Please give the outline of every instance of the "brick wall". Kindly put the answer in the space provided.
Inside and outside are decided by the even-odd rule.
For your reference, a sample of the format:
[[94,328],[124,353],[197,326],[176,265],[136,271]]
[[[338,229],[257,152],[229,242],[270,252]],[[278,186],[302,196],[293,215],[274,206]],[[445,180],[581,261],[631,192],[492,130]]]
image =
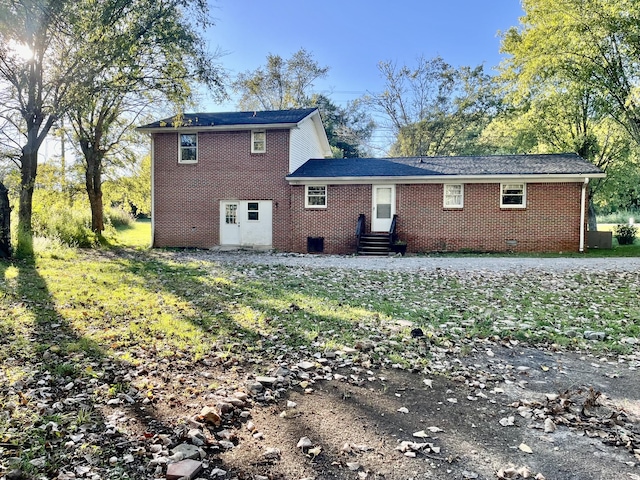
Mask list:
[[267,130],[267,149],[265,154],[251,154],[251,134],[249,130],[228,132],[207,132],[198,134],[198,164],[178,164],[178,145],[177,132],[156,134],[154,158],[155,173],[154,184],[154,246],[161,247],[175,246],[209,248],[219,244],[219,205],[221,200],[271,200],[273,204],[273,247],[282,250],[291,250],[291,227],[289,186],[284,178],[288,170],[289,130]]
[[[478,251],[577,251],[579,247],[581,183],[539,183],[527,185],[527,209],[500,209],[500,183],[490,184],[466,184],[464,188],[464,209],[443,209],[443,186],[439,184],[421,185],[396,185],[396,202],[398,218],[398,231],[400,238],[408,241],[408,252],[451,251],[467,250]],[[329,185],[327,191],[327,209],[304,209],[304,186],[292,186],[292,222],[296,226],[292,246],[294,251],[305,252],[307,236],[324,237],[325,253],[355,253],[355,231],[358,214],[363,213],[367,216],[367,232],[370,228],[372,192],[370,185]],[[508,245],[507,241],[516,241]]]

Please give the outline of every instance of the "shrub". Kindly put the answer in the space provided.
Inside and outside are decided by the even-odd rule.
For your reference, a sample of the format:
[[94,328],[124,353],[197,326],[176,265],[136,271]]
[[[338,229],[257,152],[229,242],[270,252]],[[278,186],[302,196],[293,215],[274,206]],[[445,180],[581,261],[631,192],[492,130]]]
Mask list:
[[91,229],[91,217],[88,209],[78,209],[60,204],[54,204],[45,209],[34,209],[34,214],[32,219],[34,236],[39,237],[44,237],[57,240],[64,245],[75,247],[91,247],[96,245],[98,241],[97,237]]
[[105,223],[111,225],[116,228],[121,227],[127,226],[131,226],[135,220],[132,214],[126,211],[120,207],[110,207],[105,213]]
[[628,225],[620,224],[615,227],[614,231],[614,235],[618,241],[619,245],[629,245],[633,244],[637,234],[637,227],[632,225]]

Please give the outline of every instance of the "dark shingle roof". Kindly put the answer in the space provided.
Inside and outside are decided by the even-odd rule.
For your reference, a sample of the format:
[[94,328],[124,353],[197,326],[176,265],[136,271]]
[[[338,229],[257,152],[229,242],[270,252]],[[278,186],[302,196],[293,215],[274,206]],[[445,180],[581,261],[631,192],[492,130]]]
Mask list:
[[[250,126],[255,126],[277,124],[296,124],[313,112],[317,108],[306,108],[304,109],[297,109],[269,111],[229,112],[207,113],[192,113],[184,114],[182,120],[180,127],[213,127],[245,125]],[[170,117],[139,127],[139,129],[175,128],[174,121],[174,117]]]
[[382,177],[459,176],[514,175],[591,174],[601,174],[602,170],[575,154],[533,154],[531,155],[509,155],[450,157],[415,157],[378,159],[372,158],[337,159],[310,159],[287,177],[290,178]]

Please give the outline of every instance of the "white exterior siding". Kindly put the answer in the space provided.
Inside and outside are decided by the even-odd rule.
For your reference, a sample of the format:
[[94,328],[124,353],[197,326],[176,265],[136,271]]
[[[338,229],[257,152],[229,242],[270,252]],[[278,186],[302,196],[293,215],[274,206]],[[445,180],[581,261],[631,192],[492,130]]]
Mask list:
[[298,128],[291,129],[290,143],[289,164],[289,173],[293,172],[309,159],[314,158],[325,158],[325,152],[323,149],[316,126],[311,117],[307,117],[300,123]]

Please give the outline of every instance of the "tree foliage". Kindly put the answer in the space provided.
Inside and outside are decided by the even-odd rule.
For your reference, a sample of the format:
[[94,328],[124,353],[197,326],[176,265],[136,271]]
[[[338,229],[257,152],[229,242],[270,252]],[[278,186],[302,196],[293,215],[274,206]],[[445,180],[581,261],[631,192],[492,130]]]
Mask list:
[[301,48],[288,59],[284,59],[278,55],[268,54],[266,65],[255,70],[239,74],[233,85],[233,89],[242,95],[237,105],[240,110],[273,110],[312,107],[317,107],[321,114],[327,135],[335,157],[359,157],[366,153],[366,145],[372,135],[374,124],[370,116],[364,111],[362,102],[353,102],[344,107],[337,106],[327,95],[317,94],[314,90],[314,82],[327,76],[330,67],[320,66],[310,53]]
[[517,91],[524,97],[560,83],[568,82],[589,91],[594,103],[600,111],[607,114],[625,128],[636,143],[640,143],[640,64],[637,60],[640,55],[640,3],[630,0],[523,0],[522,4],[525,14],[521,19],[521,25],[510,29],[503,35],[502,52],[509,55],[504,66],[505,73],[517,87]]
[[439,57],[428,59],[420,56],[415,67],[405,66],[398,67],[395,63],[387,61],[379,63],[379,69],[385,82],[385,88],[382,92],[369,95],[366,100],[369,105],[384,116],[396,140],[390,152],[399,156],[446,155],[478,153],[475,140],[495,113],[499,103],[492,86],[490,77],[485,74],[481,66],[473,68],[467,67],[454,68]]
[[268,54],[266,66],[239,74],[232,85],[233,89],[242,95],[237,106],[243,110],[275,110],[308,107],[315,80],[326,77],[330,67],[321,67],[305,49],[300,49],[287,60],[278,55]]
[[[24,136],[13,144],[21,151],[16,159],[21,171],[19,229],[27,235],[31,234],[32,199],[38,164],[38,149],[54,123],[75,107],[74,119],[102,119],[104,125],[113,125],[117,116],[105,105],[117,106],[119,97],[132,90],[160,90],[173,101],[182,101],[189,96],[192,80],[199,79],[210,85],[220,85],[218,70],[212,66],[200,29],[209,25],[207,1],[203,0],[167,0],[160,2],[152,0],[0,0],[0,80],[4,92],[2,117],[13,133],[18,132]],[[97,124],[77,129],[84,151],[103,157],[101,139],[107,136],[95,130]],[[92,137],[81,137],[92,129]]]

